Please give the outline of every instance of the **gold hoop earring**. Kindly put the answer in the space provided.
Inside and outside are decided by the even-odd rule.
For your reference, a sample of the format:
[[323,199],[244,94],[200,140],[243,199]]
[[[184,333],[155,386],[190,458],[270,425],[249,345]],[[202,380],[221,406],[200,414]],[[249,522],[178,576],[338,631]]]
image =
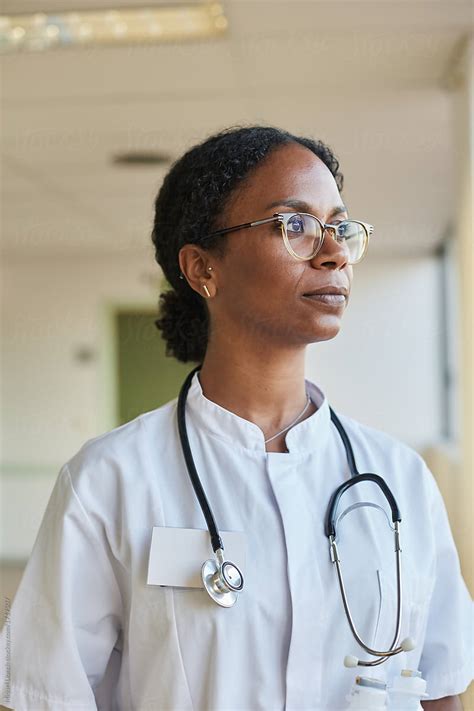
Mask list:
[[207,297],[211,297],[211,295],[208,288],[206,284],[204,284],[202,285],[205,292],[207,296]]

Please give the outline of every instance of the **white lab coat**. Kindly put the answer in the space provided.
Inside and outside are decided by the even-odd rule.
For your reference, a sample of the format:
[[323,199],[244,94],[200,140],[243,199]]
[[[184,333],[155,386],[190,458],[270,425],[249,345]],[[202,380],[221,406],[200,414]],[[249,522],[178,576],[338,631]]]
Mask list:
[[[220,530],[244,532],[247,548],[244,590],[235,606],[227,610],[215,604],[203,589],[163,588],[146,584],[152,527],[207,528],[187,473],[176,426],[176,399],[88,442],[61,469],[10,613],[8,646],[4,628],[0,651],[9,689],[4,685],[2,704],[20,711],[80,709],[239,711],[288,709],[329,710],[343,709],[356,673],[389,680],[403,668],[421,669],[432,698],[461,693],[472,679],[472,604],[462,577],[443,502],[430,472],[418,454],[392,437],[339,415],[353,446],[359,470],[382,474],[401,507],[404,586],[402,635],[415,637],[417,648],[369,671],[343,668],[345,654],[366,657],[351,636],[343,610],[335,571],[329,557],[323,522],[331,492],[350,475],[342,442],[330,416],[328,401],[316,385],[306,380],[307,390],[319,410],[287,432],[287,453],[266,453],[261,428],[205,398],[196,374],[187,397],[188,436],[196,465]],[[341,554],[350,603],[364,639],[380,647],[391,643],[396,603],[392,534],[386,525],[365,516],[381,513],[363,508],[341,520]]]

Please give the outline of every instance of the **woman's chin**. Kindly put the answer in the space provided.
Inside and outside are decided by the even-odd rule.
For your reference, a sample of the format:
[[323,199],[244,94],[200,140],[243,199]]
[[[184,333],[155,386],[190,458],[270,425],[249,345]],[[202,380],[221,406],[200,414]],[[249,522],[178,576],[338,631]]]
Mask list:
[[311,335],[310,333],[311,341],[308,342],[316,342],[330,340],[337,336],[341,329],[342,323],[340,318],[334,317],[329,319],[322,324],[320,320],[311,330]]

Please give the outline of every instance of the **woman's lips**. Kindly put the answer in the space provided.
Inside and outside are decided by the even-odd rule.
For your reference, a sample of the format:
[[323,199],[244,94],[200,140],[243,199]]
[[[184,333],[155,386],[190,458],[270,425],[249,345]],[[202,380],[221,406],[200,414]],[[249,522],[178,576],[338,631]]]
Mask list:
[[342,294],[313,294],[311,295],[306,295],[303,297],[313,301],[334,307],[339,307],[345,304],[347,298]]

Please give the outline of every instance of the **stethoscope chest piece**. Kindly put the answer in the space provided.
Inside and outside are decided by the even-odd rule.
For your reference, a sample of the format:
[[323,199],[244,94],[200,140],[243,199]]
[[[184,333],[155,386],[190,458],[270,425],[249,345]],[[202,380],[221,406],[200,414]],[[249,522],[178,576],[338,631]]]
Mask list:
[[201,573],[203,584],[210,597],[218,604],[223,607],[231,607],[236,603],[239,593],[243,587],[243,577],[241,572],[237,566],[229,561],[218,562],[218,560],[208,559],[202,566]]

